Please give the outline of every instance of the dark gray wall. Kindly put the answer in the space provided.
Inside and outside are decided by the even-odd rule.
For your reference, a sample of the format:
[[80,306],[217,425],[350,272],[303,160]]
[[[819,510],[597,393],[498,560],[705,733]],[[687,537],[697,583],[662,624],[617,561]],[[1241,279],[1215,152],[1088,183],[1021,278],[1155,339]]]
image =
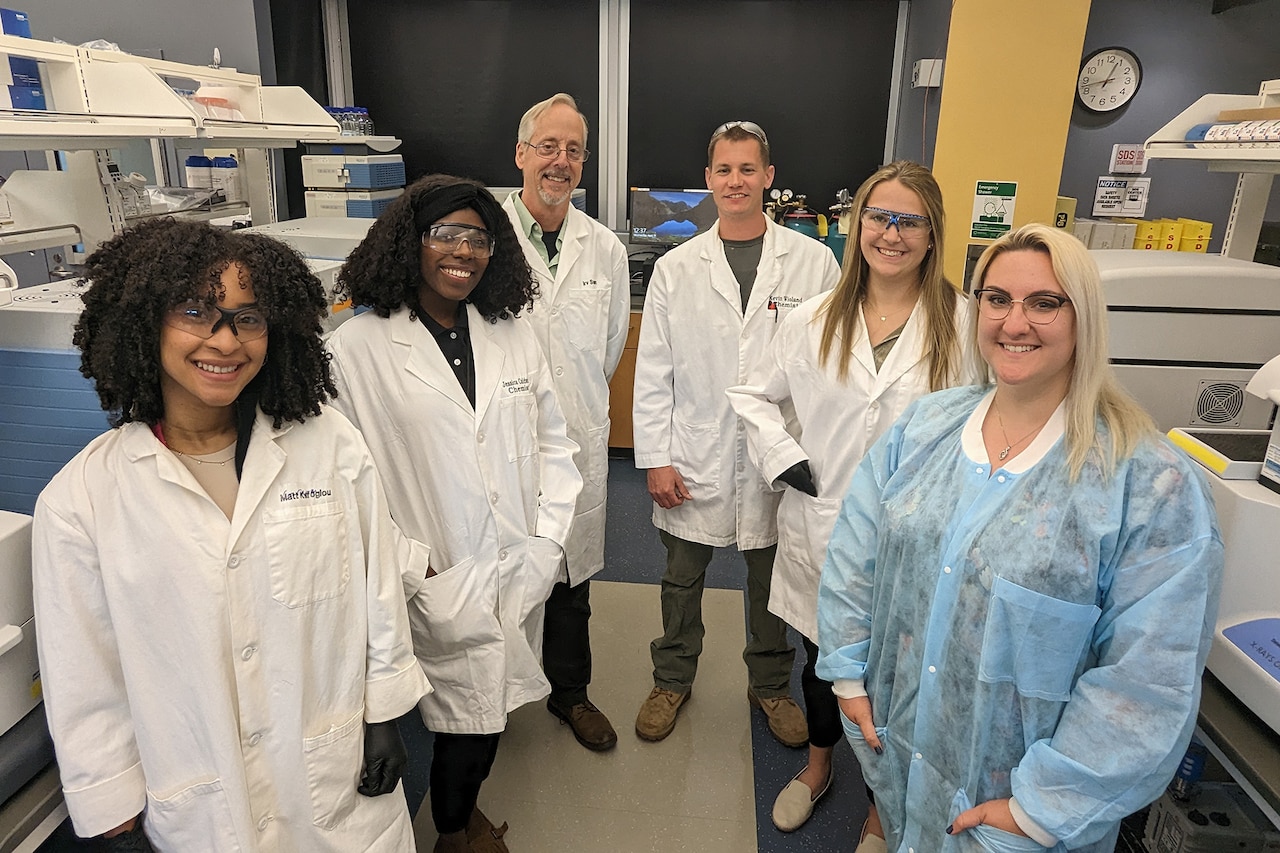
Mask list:
[[[1280,0],[1267,0],[1212,15],[1212,0],[1093,0],[1086,34],[1083,54],[1105,46],[1121,45],[1137,53],[1145,76],[1135,99],[1116,116],[1101,119],[1075,106],[1068,136],[1060,193],[1079,199],[1077,214],[1088,216],[1091,210],[1097,177],[1106,173],[1113,143],[1141,143],[1205,93],[1256,94],[1261,80],[1280,78]],[[1211,173],[1199,162],[1151,161],[1146,175],[1153,180],[1146,218],[1182,216],[1214,222],[1214,236],[1208,250],[1219,252],[1236,184],[1235,174]],[[1280,193],[1272,193],[1269,219],[1280,218]]]
[[[916,60],[945,58],[949,29],[952,0],[909,0],[908,19],[904,56],[903,78],[900,82],[899,107],[896,124],[893,155],[894,159],[907,159],[931,166],[934,154],[942,88],[911,88],[912,66]],[[944,82],[946,71],[944,62]]]
[[211,63],[214,46],[220,49],[222,66],[257,74],[260,68],[258,38],[253,0],[54,0],[17,0],[6,5],[29,13],[33,37],[44,40],[58,39],[76,44],[99,38],[118,43],[122,50],[141,55],[159,57],[162,50],[164,59],[191,64],[204,65]]

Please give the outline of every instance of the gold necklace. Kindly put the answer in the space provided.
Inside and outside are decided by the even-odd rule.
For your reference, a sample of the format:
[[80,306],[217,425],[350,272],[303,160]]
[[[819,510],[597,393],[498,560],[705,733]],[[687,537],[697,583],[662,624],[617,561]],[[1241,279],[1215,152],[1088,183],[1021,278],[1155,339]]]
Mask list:
[[908,310],[914,307],[915,303],[905,307],[899,308],[885,314],[881,314],[879,310],[874,306],[870,304],[869,300],[865,300],[863,304],[872,309],[874,315],[878,316],[879,322],[886,322],[888,318],[896,315],[900,313],[904,310]]
[[1011,451],[1013,446],[1018,445],[1035,434],[1043,428],[1048,419],[1016,441],[1010,443],[998,407],[993,399],[992,404],[992,408],[995,412],[1002,435],[1006,443],[1005,447],[998,453],[998,459],[1001,461],[1005,460]]
[[184,453],[171,447],[169,449],[178,456],[192,461],[200,465],[204,465],[208,464],[222,466],[226,464],[234,459],[234,445],[230,448],[231,454],[228,458],[220,460],[202,459],[196,456]]

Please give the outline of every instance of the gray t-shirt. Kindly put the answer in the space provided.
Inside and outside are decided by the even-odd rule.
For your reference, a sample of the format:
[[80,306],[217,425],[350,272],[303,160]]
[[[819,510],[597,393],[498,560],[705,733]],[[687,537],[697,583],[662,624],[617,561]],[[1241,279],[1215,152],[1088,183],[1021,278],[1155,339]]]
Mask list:
[[745,312],[762,254],[764,234],[759,237],[744,241],[721,239],[725,249],[726,259],[740,286],[743,312]]

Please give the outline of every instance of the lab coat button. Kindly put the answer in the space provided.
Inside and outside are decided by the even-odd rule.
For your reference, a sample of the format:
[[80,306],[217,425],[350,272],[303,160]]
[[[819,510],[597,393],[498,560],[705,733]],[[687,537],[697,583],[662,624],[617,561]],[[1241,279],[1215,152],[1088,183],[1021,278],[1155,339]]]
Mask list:
[[458,339],[457,338],[457,333],[455,332],[451,332],[450,334],[450,338],[454,340]]
[[555,375],[559,376],[563,375],[564,372],[563,367],[556,367],[554,373],[555,371]]
[[228,567],[233,569],[237,567],[240,562],[240,558],[237,556],[231,556],[228,561]]
[[876,410],[879,406],[878,401],[872,401],[869,405],[870,410]]
[[914,757],[917,761],[918,760],[922,759],[922,754],[918,752],[914,753]]
[[928,672],[931,673],[936,673],[936,667],[932,665],[928,667]]
[[977,474],[982,474],[984,470],[982,467],[977,467],[975,470]]
[[1000,475],[1002,476],[997,477],[998,482],[1003,483],[1006,481],[1006,477],[1004,475]]
[[949,574],[952,572],[952,568],[949,566],[945,566],[943,570],[945,574]]
[[499,497],[498,493],[495,492],[490,495],[491,504],[495,505],[498,503]]
[[261,738],[261,734],[256,732],[249,737],[248,742],[250,746],[256,746],[260,742]]
[[271,818],[269,816],[261,818],[258,824],[258,828],[260,832],[265,832]]
[[485,433],[482,431],[477,434],[477,443],[484,443],[485,439]]
[[256,650],[256,648],[252,646],[248,646],[243,649],[242,654],[242,659],[246,661],[250,660],[254,654]]
[[499,554],[500,561],[505,561],[508,557],[509,553],[506,549],[502,549]]

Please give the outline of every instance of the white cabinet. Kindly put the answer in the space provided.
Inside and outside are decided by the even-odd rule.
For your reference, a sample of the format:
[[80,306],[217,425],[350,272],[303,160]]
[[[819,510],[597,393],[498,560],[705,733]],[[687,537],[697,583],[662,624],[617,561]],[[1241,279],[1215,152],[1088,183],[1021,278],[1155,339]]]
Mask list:
[[1197,125],[1218,123],[1218,114],[1224,110],[1280,106],[1280,79],[1262,82],[1258,96],[1209,94],[1202,97],[1149,138],[1145,146],[1148,158],[1200,161],[1211,171],[1238,173],[1239,178],[1231,212],[1224,238],[1222,255],[1244,260],[1253,260],[1274,177],[1280,170],[1280,143],[1262,145],[1249,141],[1221,141],[1193,144],[1186,142],[1187,133]]
[[[151,139],[156,159],[162,162],[166,151],[197,152],[207,149],[238,149],[242,183],[247,189],[247,203],[232,204],[196,214],[206,217],[246,213],[258,224],[277,221],[268,149],[296,146],[297,142],[338,136],[338,124],[301,87],[263,86],[257,75],[0,35],[0,53],[35,58],[41,65],[49,110],[0,110],[0,149],[14,151],[58,151],[49,171],[15,171],[2,190],[10,205],[9,222],[0,223],[0,254],[81,243],[89,250],[124,228],[129,220],[107,168],[105,151],[138,139]],[[170,162],[165,169],[172,181],[181,172],[178,162]],[[210,93],[193,101],[175,89]]]

